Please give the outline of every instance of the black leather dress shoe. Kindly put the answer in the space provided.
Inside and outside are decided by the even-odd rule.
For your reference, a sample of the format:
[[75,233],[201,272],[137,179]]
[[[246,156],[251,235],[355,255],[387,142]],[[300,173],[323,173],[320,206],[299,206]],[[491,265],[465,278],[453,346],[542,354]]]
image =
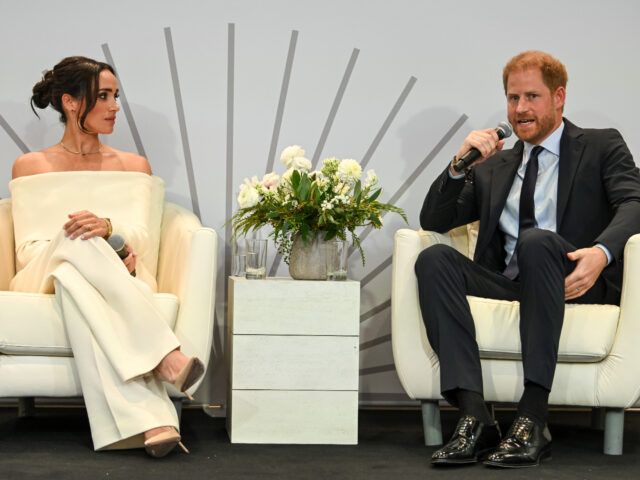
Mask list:
[[489,466],[500,467],[513,468],[537,466],[543,459],[551,457],[551,435],[547,426],[542,427],[536,423],[531,418],[524,416],[518,416],[507,433],[494,452],[489,455],[484,463]]
[[456,429],[449,442],[433,454],[431,458],[431,463],[436,465],[449,464],[459,464],[474,463],[482,459],[486,453],[490,451],[498,445],[501,437],[499,428],[497,424],[486,426],[474,417],[469,415],[461,417],[458,422]]

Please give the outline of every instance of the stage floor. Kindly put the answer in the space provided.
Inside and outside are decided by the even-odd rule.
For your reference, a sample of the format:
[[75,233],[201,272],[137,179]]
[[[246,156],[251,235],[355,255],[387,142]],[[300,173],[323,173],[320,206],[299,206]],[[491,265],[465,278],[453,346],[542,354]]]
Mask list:
[[[423,446],[420,412],[416,410],[361,410],[359,420],[359,446],[243,445],[229,443],[224,418],[210,418],[200,409],[184,409],[182,432],[184,442],[191,451],[190,455],[175,451],[164,459],[152,460],[141,450],[93,452],[85,409],[81,407],[68,408],[38,407],[34,418],[18,419],[16,407],[1,406],[0,411],[0,476],[3,480],[41,478],[68,479],[263,479],[390,479],[439,478],[458,479],[531,478],[554,479],[640,479],[640,412],[627,412],[625,422],[624,455],[615,457],[602,455],[603,434],[590,428],[590,414],[586,411],[551,411],[550,428],[554,438],[553,458],[536,468],[506,471],[490,469],[480,465],[444,469],[431,467],[428,460],[433,449]],[[448,438],[457,421],[457,411],[443,411],[443,430]],[[515,412],[499,410],[496,415],[504,431],[508,426]]]

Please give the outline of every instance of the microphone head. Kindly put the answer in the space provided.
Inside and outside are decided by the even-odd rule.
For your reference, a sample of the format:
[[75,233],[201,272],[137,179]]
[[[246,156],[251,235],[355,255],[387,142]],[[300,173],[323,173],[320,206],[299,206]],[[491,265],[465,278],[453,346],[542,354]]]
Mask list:
[[125,248],[125,240],[121,235],[117,234],[112,234],[107,240],[107,241],[112,248],[117,252],[118,252]]
[[496,129],[495,129],[500,139],[507,138],[511,136],[513,132],[511,125],[507,122],[503,121],[497,125]]

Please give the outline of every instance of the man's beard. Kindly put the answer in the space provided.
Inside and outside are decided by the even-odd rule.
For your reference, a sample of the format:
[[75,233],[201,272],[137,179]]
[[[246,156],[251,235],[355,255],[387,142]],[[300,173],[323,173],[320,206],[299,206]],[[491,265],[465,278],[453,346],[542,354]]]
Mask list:
[[[518,123],[517,120],[512,123],[514,129],[514,133],[522,140],[534,144],[538,144],[543,140],[551,133],[552,133],[556,125],[556,117],[555,112],[551,112],[540,118],[534,117],[536,128],[532,129],[521,128]],[[527,119],[531,117],[523,117]]]

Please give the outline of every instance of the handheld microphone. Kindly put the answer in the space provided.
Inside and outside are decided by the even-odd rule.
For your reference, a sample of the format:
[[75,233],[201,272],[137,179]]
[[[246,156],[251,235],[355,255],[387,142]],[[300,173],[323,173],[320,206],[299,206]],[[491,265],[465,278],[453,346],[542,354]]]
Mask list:
[[[475,148],[473,148],[458,159],[453,162],[453,167],[456,172],[461,172],[464,170],[481,156],[480,151]],[[511,125],[508,123],[503,121],[498,124],[495,130],[500,140],[510,137],[513,131]]]
[[[118,256],[122,259],[126,258],[130,253],[126,250],[125,243],[126,243],[124,239],[121,235],[116,234],[112,234],[107,240],[108,244],[112,247]],[[136,275],[135,268],[130,274],[135,277]]]

